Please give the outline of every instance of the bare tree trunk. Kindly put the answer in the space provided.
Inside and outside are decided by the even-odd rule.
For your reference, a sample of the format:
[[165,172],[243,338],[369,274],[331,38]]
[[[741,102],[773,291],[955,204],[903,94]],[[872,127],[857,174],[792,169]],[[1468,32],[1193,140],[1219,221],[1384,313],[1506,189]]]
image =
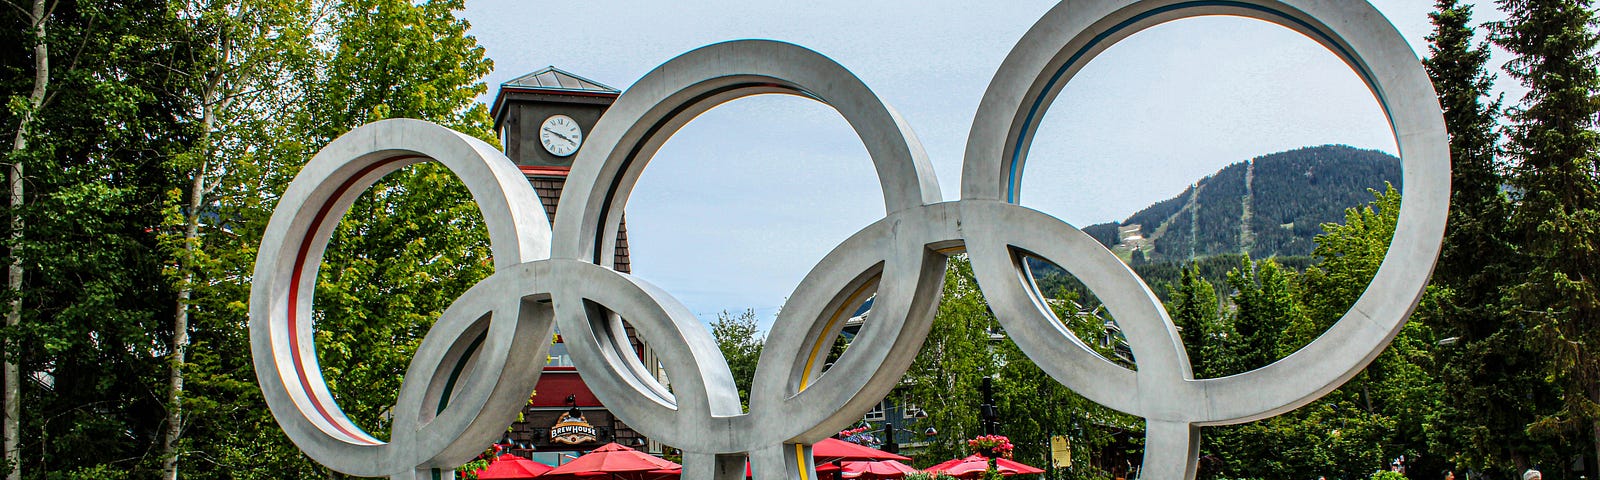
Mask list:
[[[188,205],[184,238],[184,256],[180,261],[182,276],[178,286],[178,294],[169,359],[169,390],[166,401],[167,407],[166,430],[162,446],[163,480],[177,480],[178,442],[182,433],[182,397],[184,386],[183,365],[186,361],[186,349],[189,343],[188,326],[189,307],[195,277],[193,261],[198,240],[199,213],[203,203],[207,162],[202,161],[201,165],[194,170]],[[205,107],[204,120],[205,132],[209,132],[213,117],[210,105]]]
[[[217,112],[221,104],[222,72],[214,72],[202,94],[201,131],[200,146],[202,159],[193,171],[185,219],[183,254],[178,263],[182,271],[177,287],[177,299],[169,361],[169,390],[166,401],[167,405],[166,430],[162,446],[163,480],[178,480],[178,442],[182,434],[182,404],[184,385],[183,370],[189,338],[188,330],[190,302],[193,296],[195,276],[195,256],[198,248],[200,215],[207,193],[206,177],[211,166],[210,157],[212,152],[210,143],[217,120]],[[225,65],[231,53],[231,46],[225,33],[219,43]]]
[[[21,322],[23,263],[15,245],[21,241],[24,225],[18,210],[24,203],[24,164],[19,153],[27,149],[28,131],[37,111],[42,106],[49,80],[48,46],[46,42],[46,0],[34,0],[32,4],[30,29],[34,36],[35,82],[29,98],[29,107],[23,114],[14,139],[9,176],[10,189],[12,257],[8,270],[7,287],[12,296],[5,319],[7,330],[13,330]],[[0,447],[7,465],[6,480],[21,480],[19,441],[21,373],[17,361],[20,354],[15,343],[5,344],[4,379],[4,417],[0,427],[3,432],[3,442]]]
[[[34,35],[35,82],[29,98],[29,106],[19,123],[14,139],[9,176],[10,190],[12,257],[8,270],[7,287],[12,296],[5,319],[7,330],[13,330],[21,322],[23,265],[17,246],[23,235],[23,221],[17,209],[24,205],[24,164],[19,153],[28,148],[28,129],[44,99],[49,79],[48,47],[45,36],[46,14],[46,0],[33,0],[30,29]],[[17,362],[20,354],[14,342],[6,346],[4,366],[3,421],[0,425],[3,435],[0,447],[7,465],[6,480],[21,480],[19,440],[21,373]]]

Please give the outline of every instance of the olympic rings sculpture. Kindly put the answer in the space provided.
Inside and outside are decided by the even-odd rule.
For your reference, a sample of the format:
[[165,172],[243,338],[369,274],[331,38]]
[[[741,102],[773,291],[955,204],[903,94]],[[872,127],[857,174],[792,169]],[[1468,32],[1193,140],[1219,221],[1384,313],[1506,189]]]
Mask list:
[[[967,252],[980,286],[1011,339],[1054,379],[1097,403],[1147,420],[1145,478],[1194,478],[1200,426],[1242,423],[1281,414],[1309,403],[1349,380],[1382,351],[1417,305],[1440,247],[1450,194],[1448,139],[1432,85],[1404,39],[1373,6],[1350,0],[1068,0],[1048,11],[1006,58],[981,101],[966,148],[960,201],[944,201],[925,153],[907,123],[848,70],[820,54],[792,44],[752,40],[715,44],[683,54],[650,72],[618,99],[597,124],[570,175],[552,228],[532,189],[511,161],[484,142],[424,121],[387,120],[360,127],[332,142],[308,163],[284,193],[261,244],[252,288],[250,325],[255,366],[268,405],[291,440],[313,459],[348,475],[412,478],[453,478],[452,470],[497,440],[535,386],[554,326],[558,326],[587,385],[615,415],[643,434],[683,450],[686,478],[730,480],[741,477],[748,457],[759,480],[809,480],[817,476],[809,447],[858,419],[900,380],[927,335],[939,299],[946,257]],[[1153,293],[1133,272],[1088,235],[1053,217],[1017,205],[1019,180],[1032,136],[1054,97],[1086,63],[1117,41],[1156,24],[1200,15],[1232,15],[1261,19],[1301,32],[1334,52],[1364,79],[1387,114],[1401,153],[1405,194],[1391,247],[1371,285],[1336,324],[1305,348],[1261,369],[1223,378],[1195,379],[1176,329]],[[833,106],[866,144],[883,191],[887,215],[836,246],[805,278],[781,310],[758,363],[747,414],[742,410],[729,368],[705,326],[665,291],[611,268],[617,227],[632,187],[656,150],[695,115],[737,98],[770,93],[800,95]],[[440,161],[464,182],[482,211],[490,235],[496,272],[457,298],[425,337],[410,365],[398,398],[390,442],[378,441],[345,418],[322,379],[313,344],[312,295],[323,249],[342,215],[359,194],[388,172],[422,161]],[[1139,363],[1135,372],[1098,356],[1055,319],[1021,271],[1023,254],[1049,259],[1082,280],[1116,317]],[[846,317],[874,294],[871,320],[826,373],[817,357],[839,333]],[[623,320],[657,351],[672,380],[671,390],[660,384],[629,348]]]

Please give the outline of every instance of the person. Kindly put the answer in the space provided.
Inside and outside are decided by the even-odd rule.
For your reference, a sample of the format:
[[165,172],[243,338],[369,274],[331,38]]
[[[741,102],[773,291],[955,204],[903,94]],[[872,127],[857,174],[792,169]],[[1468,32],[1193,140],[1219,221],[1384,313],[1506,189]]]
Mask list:
[[1529,469],[1522,476],[1523,480],[1542,480],[1542,474],[1540,471],[1533,469]]
[[1455,480],[1455,475],[1454,477],[1453,471],[1447,471],[1446,476],[1445,474],[1444,480]]

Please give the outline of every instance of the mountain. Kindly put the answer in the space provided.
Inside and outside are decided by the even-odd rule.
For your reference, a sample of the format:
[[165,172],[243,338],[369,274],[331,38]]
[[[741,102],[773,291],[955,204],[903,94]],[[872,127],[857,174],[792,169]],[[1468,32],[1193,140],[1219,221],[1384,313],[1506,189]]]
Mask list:
[[1365,204],[1373,198],[1368,189],[1383,190],[1388,182],[1401,189],[1401,168],[1399,159],[1378,150],[1364,150],[1342,145],[1324,145],[1271,154],[1232,164],[1196,182],[1179,194],[1138,211],[1123,221],[1093,225],[1082,229],[1132,263],[1179,261],[1224,254],[1247,254],[1255,258],[1300,256],[1309,255],[1323,223],[1343,221],[1345,209]]

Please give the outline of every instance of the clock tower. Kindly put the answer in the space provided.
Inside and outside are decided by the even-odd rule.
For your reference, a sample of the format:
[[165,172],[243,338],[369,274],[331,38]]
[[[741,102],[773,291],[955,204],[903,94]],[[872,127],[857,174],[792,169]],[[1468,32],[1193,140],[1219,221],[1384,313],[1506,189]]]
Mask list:
[[[551,66],[502,83],[490,110],[507,156],[515,162],[537,191],[549,218],[553,222],[563,185],[577,152],[600,117],[620,94],[620,90]],[[626,274],[630,271],[625,223],[618,235],[615,269]]]
[[[510,80],[500,86],[491,111],[507,157],[514,161],[536,191],[549,219],[553,222],[565,181],[581,147],[603,113],[622,94],[619,90],[551,66]],[[573,366],[558,332],[533,396],[523,411],[523,420],[514,424],[502,443],[509,444],[511,452],[553,465],[611,441],[627,446],[659,452],[662,445],[642,437],[610,413],[589,390]],[[664,380],[656,354],[627,326],[628,336],[641,363],[656,370],[658,378]],[[625,219],[619,229],[614,269],[625,274],[630,271]]]
[[537,167],[541,171],[558,171],[569,168],[582,141],[604,112],[620,94],[619,90],[570,73],[552,66],[519,77],[502,84],[492,107],[492,114],[509,158],[524,167]]

